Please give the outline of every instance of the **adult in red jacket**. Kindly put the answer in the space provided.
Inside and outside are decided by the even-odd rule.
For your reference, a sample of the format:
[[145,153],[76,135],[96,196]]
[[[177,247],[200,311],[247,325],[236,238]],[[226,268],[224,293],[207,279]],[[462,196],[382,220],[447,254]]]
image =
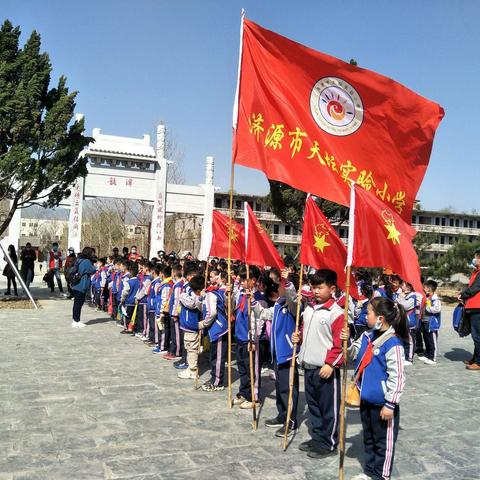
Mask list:
[[472,358],[465,362],[467,370],[480,371],[480,250],[476,250],[472,261],[472,265],[475,269],[470,279],[469,284],[459,295],[459,300],[465,304],[465,314],[469,315],[471,324],[471,333],[474,344],[474,352]]
[[130,261],[134,261],[134,262],[141,258],[141,256],[138,252],[137,254],[137,248],[134,244],[130,249],[130,253],[128,255],[128,260]]
[[49,266],[50,279],[49,286],[52,292],[54,292],[54,278],[56,278],[59,291],[63,294],[63,288],[61,278],[61,271],[63,267],[63,255],[61,251],[57,242],[54,242],[48,256]]

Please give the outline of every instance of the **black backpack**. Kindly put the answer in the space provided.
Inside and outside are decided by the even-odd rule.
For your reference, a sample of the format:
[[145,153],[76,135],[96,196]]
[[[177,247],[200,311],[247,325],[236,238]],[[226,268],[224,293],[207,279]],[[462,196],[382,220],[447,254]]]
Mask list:
[[89,275],[85,273],[85,274],[81,275],[79,272],[80,259],[77,258],[74,263],[72,267],[69,270],[68,275],[69,279],[69,283],[74,286],[79,284],[81,280],[84,275]]

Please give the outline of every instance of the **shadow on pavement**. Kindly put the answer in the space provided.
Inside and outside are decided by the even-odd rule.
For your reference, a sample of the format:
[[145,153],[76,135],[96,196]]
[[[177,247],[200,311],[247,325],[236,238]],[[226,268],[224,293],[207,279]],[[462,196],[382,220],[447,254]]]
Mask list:
[[451,361],[455,361],[459,362],[464,360],[468,360],[472,358],[472,353],[469,351],[465,349],[461,348],[454,348],[450,351],[445,353],[444,356],[447,359]]

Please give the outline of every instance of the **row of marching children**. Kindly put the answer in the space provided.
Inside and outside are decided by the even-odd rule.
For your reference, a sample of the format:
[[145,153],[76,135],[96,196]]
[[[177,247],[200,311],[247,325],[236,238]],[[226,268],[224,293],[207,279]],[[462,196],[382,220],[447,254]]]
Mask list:
[[[208,267],[208,280],[204,279],[205,267],[197,262],[172,263],[166,261],[155,263],[144,260],[135,262],[112,258],[105,262],[99,260],[92,281],[92,293],[98,308],[106,308],[122,329],[120,333],[133,335],[152,348],[152,353],[173,364],[181,379],[197,379],[199,346],[204,335],[210,342],[210,379],[201,386],[204,391],[218,391],[226,388],[227,333],[228,329],[227,300],[232,299],[232,330],[240,385],[232,403],[243,410],[259,407],[261,399],[261,366],[269,362],[274,370],[277,416],[265,421],[265,426],[275,428],[275,437],[293,436],[298,428],[299,375],[303,374],[306,401],[309,413],[311,439],[298,445],[310,458],[323,458],[337,453],[340,404],[340,368],[343,363],[342,340],[349,340],[349,353],[355,365],[355,381],[361,396],[360,411],[363,428],[366,461],[365,472],[360,478],[389,479],[391,474],[399,423],[399,401],[405,385],[404,366],[412,364],[415,351],[425,364],[435,365],[441,304],[435,292],[436,284],[432,281],[424,282],[425,295],[412,291],[411,285],[394,275],[382,275],[375,286],[365,271],[357,270],[358,300],[352,299],[348,306],[348,329],[344,328],[345,295],[337,287],[337,274],[327,269],[310,272],[298,296],[298,277],[293,266],[288,270],[264,270],[235,263],[232,267],[232,283],[228,284],[226,262],[211,261]],[[295,344],[300,348],[294,365],[291,411],[288,413],[292,358]],[[298,330],[296,324],[297,305],[301,314]]]

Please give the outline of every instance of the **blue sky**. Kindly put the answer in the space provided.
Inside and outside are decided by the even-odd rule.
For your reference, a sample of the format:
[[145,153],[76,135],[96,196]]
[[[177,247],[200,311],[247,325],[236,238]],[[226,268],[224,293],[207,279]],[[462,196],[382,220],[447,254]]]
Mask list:
[[[158,120],[164,120],[185,155],[186,181],[194,184],[203,182],[205,155],[214,155],[216,159],[215,184],[228,189],[231,152],[231,116],[237,74],[240,10],[245,7],[248,18],[308,46],[345,60],[355,58],[360,65],[393,78],[444,107],[446,115],[437,132],[429,168],[418,196],[425,208],[436,209],[451,206],[460,212],[480,208],[480,200],[475,195],[478,183],[480,140],[479,118],[480,38],[480,3],[476,0],[405,0],[394,2],[378,0],[336,1],[238,0],[83,0],[76,2],[61,0],[0,0],[0,17],[21,26],[24,37],[34,29],[41,33],[44,50],[49,51],[55,75],[66,74],[70,88],[80,91],[76,110],[86,114],[87,133],[97,126],[105,133],[139,137],[145,133],[153,133]],[[265,194],[269,186],[261,173],[237,166],[235,187],[238,192]]]

